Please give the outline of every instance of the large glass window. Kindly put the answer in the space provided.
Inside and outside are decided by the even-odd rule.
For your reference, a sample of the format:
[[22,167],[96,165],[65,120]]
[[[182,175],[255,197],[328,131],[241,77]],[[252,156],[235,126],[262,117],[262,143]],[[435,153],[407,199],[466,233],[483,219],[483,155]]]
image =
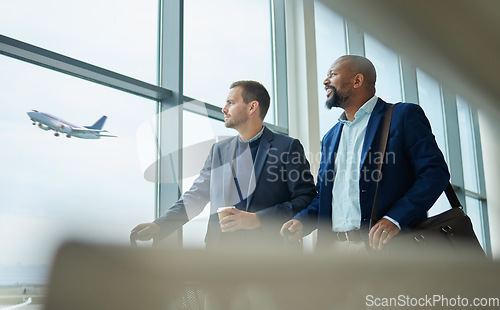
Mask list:
[[273,76],[271,34],[270,0],[235,1],[227,0],[206,1],[198,0],[189,0],[184,2],[184,95],[221,107],[225,104],[230,84],[238,80],[255,80],[261,82],[271,95],[271,106],[267,115],[265,121],[274,124]]
[[457,109],[459,124],[461,149],[462,155],[462,163],[464,175],[464,181],[465,189],[474,192],[478,192],[477,171],[477,167],[474,144],[474,137],[472,129],[472,123],[470,109],[466,101],[459,96],[457,96]]
[[[138,223],[151,221],[154,217],[155,185],[144,178],[144,169],[141,165],[141,158],[154,158],[155,153],[138,147],[139,143],[136,133],[141,124],[155,115],[157,106],[155,102],[6,57],[0,55],[0,66],[5,74],[0,75],[0,102],[2,109],[0,116],[0,142],[2,146],[2,160],[0,164],[0,243],[2,247],[0,265],[14,267],[17,272],[6,280],[0,272],[0,284],[7,282],[20,283],[26,278],[31,279],[32,283],[45,283],[47,274],[42,272],[32,275],[34,265],[46,271],[55,251],[62,241],[73,238],[93,242],[112,242],[120,244],[128,244],[130,230]],[[118,136],[98,139],[67,138],[64,133],[56,137],[53,132],[35,120],[35,127],[27,114],[33,109],[45,112],[71,123],[79,125],[92,125],[103,115],[109,117],[102,128],[110,131],[103,133]]]
[[158,1],[108,0],[104,1],[98,0],[75,1],[57,0],[43,1],[29,0],[25,1],[9,0],[2,0],[0,7],[0,34],[7,36],[86,62],[142,80],[155,84],[157,79],[157,64],[158,54],[157,50],[158,30]]
[[485,243],[484,237],[485,238],[483,222],[482,217],[483,219],[482,211],[481,202],[477,199],[467,196],[466,198],[467,214],[470,218],[472,222],[474,231],[479,241],[484,249]]
[[460,136],[460,140],[462,159],[462,165],[464,177],[464,185],[466,192],[466,210],[473,224],[474,230],[483,247],[485,246],[485,229],[488,229],[483,224],[483,205],[481,201],[474,196],[479,194],[478,170],[475,145],[475,138],[473,128],[473,124],[470,107],[466,101],[458,95],[457,97],[457,108]]
[[333,108],[329,110],[325,107],[326,93],[323,84],[331,64],[339,57],[346,54],[346,40],[344,26],[344,21],[343,17],[332,11],[319,1],[314,2],[315,9],[316,53],[317,61],[318,83],[318,93],[320,136],[320,140],[332,126],[336,124],[339,116],[344,111],[339,108]]
[[444,124],[444,118],[442,101],[441,90],[439,83],[421,70],[417,68],[417,80],[418,90],[419,104],[423,109],[430,122],[433,134],[434,134],[438,145],[446,159],[447,157],[446,136]]
[[401,84],[401,80],[399,66],[399,60],[398,55],[375,39],[369,35],[365,33],[365,54],[367,58],[371,60],[375,67],[377,73],[376,92],[377,96],[388,102],[393,103],[400,102],[402,99]]
[[[430,123],[438,145],[447,160],[447,151],[444,124],[444,118],[442,104],[441,88],[438,82],[421,70],[417,68],[417,80],[419,104],[423,109]],[[450,208],[450,204],[445,195],[444,192],[429,211],[429,216],[433,216],[441,213]]]

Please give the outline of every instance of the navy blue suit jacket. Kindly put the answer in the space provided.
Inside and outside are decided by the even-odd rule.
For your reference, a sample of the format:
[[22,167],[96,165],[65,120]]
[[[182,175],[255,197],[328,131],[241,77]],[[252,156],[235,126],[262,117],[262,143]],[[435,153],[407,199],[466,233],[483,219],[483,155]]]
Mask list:
[[[427,218],[427,212],[444,190],[449,181],[449,172],[443,156],[437,145],[428,120],[420,106],[409,103],[399,103],[394,107],[385,158],[382,169],[382,176],[379,186],[377,206],[377,220],[386,215],[398,222],[403,230]],[[321,149],[322,157],[316,186],[317,194],[310,206],[294,217],[303,223],[305,236],[318,227],[318,248],[325,242],[327,232],[332,230],[332,192],[335,175],[334,166],[335,155],[338,148],[343,125],[339,122],[324,136]],[[375,172],[377,168],[380,137],[385,112],[390,104],[378,99],[368,123],[361,156],[359,190],[360,188],[361,229],[366,228],[370,220],[376,184],[376,176]]]
[[203,168],[191,187],[174,205],[154,222],[160,225],[162,235],[167,235],[173,232],[202,211],[206,204],[210,201],[210,216],[206,238],[207,245],[216,244],[222,236],[232,235],[237,236],[237,241],[244,242],[243,238],[265,238],[262,242],[272,240],[283,245],[283,241],[279,234],[282,224],[290,219],[309,205],[316,194],[313,177],[301,143],[296,139],[275,133],[265,127],[259,145],[254,162],[250,156],[245,162],[253,173],[250,182],[239,180],[240,189],[247,203],[236,206],[242,210],[258,214],[262,227],[256,230],[244,231],[238,231],[234,233],[221,233],[217,211],[218,208],[236,205],[240,201],[231,166],[235,159],[238,140],[237,136],[226,139],[213,145],[206,160]]

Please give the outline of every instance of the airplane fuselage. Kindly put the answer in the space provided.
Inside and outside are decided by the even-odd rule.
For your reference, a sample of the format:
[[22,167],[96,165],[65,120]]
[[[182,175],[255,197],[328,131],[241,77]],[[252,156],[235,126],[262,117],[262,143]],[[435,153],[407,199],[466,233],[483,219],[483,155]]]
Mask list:
[[84,127],[72,124],[66,121],[47,113],[33,110],[35,111],[27,112],[28,115],[33,122],[33,124],[44,130],[54,130],[57,137],[59,133],[66,134],[67,137],[76,137],[86,139],[100,139],[102,130],[91,129],[91,127]]

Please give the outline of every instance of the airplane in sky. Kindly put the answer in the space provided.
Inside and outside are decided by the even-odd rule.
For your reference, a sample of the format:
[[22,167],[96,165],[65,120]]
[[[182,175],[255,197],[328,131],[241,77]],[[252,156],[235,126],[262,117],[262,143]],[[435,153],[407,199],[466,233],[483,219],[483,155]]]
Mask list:
[[74,125],[66,121],[47,113],[36,111],[38,110],[32,110],[31,112],[27,112],[28,115],[33,122],[33,125],[38,125],[38,127],[46,131],[51,130],[55,131],[54,135],[58,137],[60,133],[65,134],[67,138],[74,137],[85,139],[99,139],[102,137],[117,137],[113,135],[101,134],[104,132],[109,132],[106,130],[102,130],[104,124],[108,116],[103,116],[94,124],[90,126],[80,126]]

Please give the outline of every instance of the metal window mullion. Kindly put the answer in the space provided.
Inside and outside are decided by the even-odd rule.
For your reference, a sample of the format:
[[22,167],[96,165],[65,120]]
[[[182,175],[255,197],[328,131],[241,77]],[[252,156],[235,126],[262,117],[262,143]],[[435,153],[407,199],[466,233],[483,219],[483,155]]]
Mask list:
[[[157,215],[162,214],[170,208],[181,195],[182,187],[182,144],[183,130],[182,126],[183,80],[183,0],[174,1],[160,0],[160,18],[159,51],[160,64],[158,77],[160,86],[171,90],[173,95],[160,101],[158,132],[158,147],[159,151],[158,172]],[[182,227],[176,235],[169,237],[167,242],[182,245]]]
[[465,195],[468,197],[474,198],[474,199],[482,201],[486,201],[486,196],[481,195],[475,192],[469,191],[470,190],[465,190]]
[[287,64],[286,47],[286,32],[285,9],[285,0],[271,0],[271,19],[272,39],[273,75],[275,110],[275,123],[277,127],[286,129],[286,134],[288,134],[288,129],[289,125],[288,114]]
[[50,69],[99,84],[137,95],[148,99],[161,100],[168,98],[173,94],[170,90],[138,80],[94,65],[50,51],[21,41],[0,35],[0,54]]
[[451,182],[454,186],[458,197],[465,209],[466,209],[465,200],[464,175],[462,162],[460,134],[457,107],[456,94],[447,88],[441,86],[441,95],[442,97],[445,126],[445,132],[448,162],[451,178]]
[[484,172],[483,157],[481,144],[480,129],[479,127],[478,112],[476,108],[471,107],[470,111],[471,115],[472,130],[473,134],[474,151],[476,159],[477,176],[478,180],[478,186],[479,190],[478,193],[482,196],[486,196],[486,189]]
[[474,152],[476,160],[476,166],[478,185],[479,190],[478,191],[479,197],[483,197],[483,199],[478,199],[480,207],[481,208],[480,213],[483,231],[484,241],[484,246],[487,254],[491,257],[491,239],[489,226],[489,222],[487,202],[486,197],[487,197],[484,170],[482,147],[481,140],[479,122],[478,116],[478,112],[477,108],[470,107],[471,119],[473,138]]

